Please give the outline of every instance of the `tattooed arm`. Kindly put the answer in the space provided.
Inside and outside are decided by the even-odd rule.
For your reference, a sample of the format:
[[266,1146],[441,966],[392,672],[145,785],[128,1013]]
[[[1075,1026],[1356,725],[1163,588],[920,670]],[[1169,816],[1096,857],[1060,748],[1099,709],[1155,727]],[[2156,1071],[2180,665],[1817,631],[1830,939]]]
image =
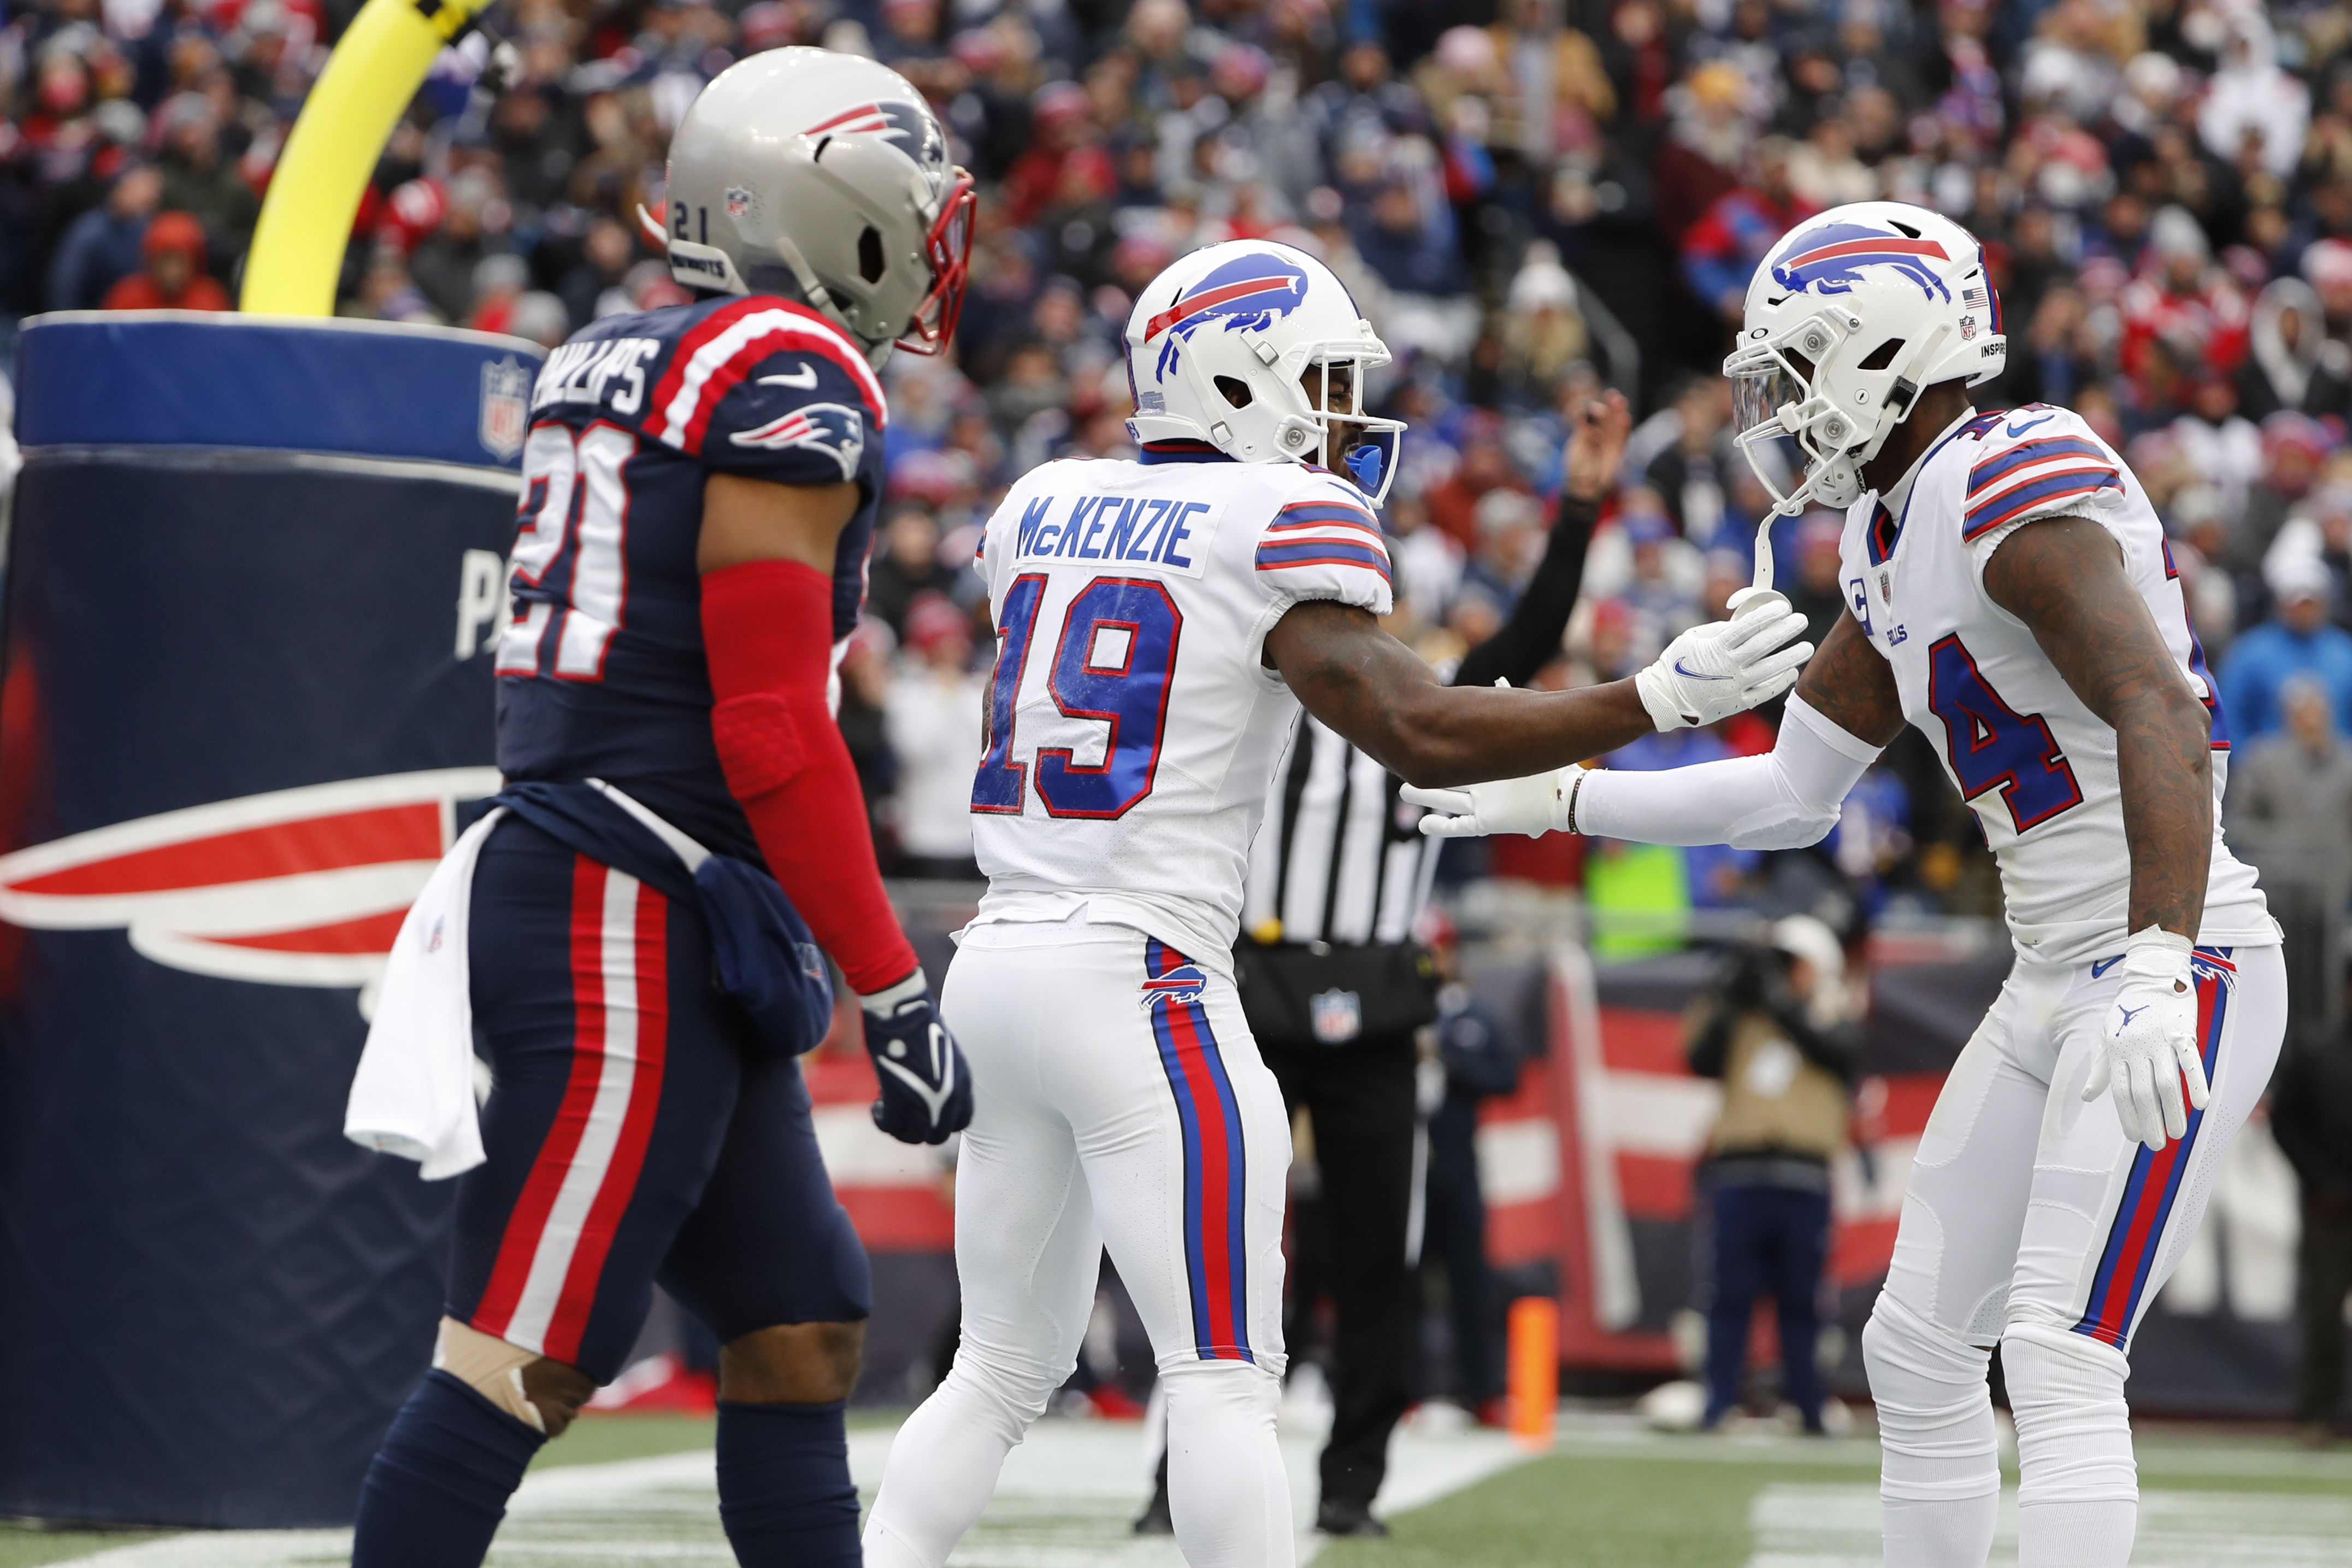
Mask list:
[[1382,628],[1368,611],[1332,601],[1307,601],[1293,606],[1265,637],[1265,663],[1279,672],[1307,711],[1411,784],[1444,787],[1550,770],[1618,748],[1656,728],[1632,679],[1560,693],[1443,685],[1426,664]]
[[1885,748],[1900,733],[1905,722],[1892,670],[1851,615],[1841,614],[1801,679],[1795,694],[1816,712],[1852,736],[1873,747]]
[[2107,531],[2088,519],[2066,517],[2029,524],[2003,540],[1984,569],[1984,585],[1995,603],[2026,624],[2071,689],[2116,732],[2126,837],[2131,858],[2129,931],[2143,931],[2151,923],[2194,941],[2209,881],[2213,825],[2209,715],[2173,659],[2142,597],[2126,574],[2118,544]]

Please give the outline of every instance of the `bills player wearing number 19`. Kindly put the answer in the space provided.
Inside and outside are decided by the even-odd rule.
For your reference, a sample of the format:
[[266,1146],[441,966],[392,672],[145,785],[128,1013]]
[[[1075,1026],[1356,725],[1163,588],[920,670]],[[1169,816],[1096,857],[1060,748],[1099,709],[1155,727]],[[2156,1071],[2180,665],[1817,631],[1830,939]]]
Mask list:
[[1146,1325],[1166,1394],[1171,1521],[1187,1562],[1246,1568],[1289,1563],[1295,1542],[1274,1421],[1284,1363],[1279,1307],[1288,1121],[1241,1012],[1231,969],[1248,856],[1277,756],[1302,708],[1406,778],[1432,784],[1497,777],[1606,751],[1654,730],[1713,721],[1786,689],[1811,647],[1779,595],[1752,595],[1733,620],[1687,632],[1635,679],[1572,693],[1451,688],[1379,626],[1391,605],[1389,558],[1378,518],[1404,427],[1364,412],[1365,379],[1390,353],[1322,262],[1281,245],[1244,240],[1181,258],[1140,292],[1125,332],[1140,460],[1055,461],[1017,480],[985,528],[981,563],[1000,635],[971,803],[976,852],[990,886],[947,978],[941,1005],[971,1062],[976,1106],[958,1164],[956,1247],[962,1334],[951,1373],[897,1436],[866,1534],[868,1568],[937,1568],[987,1502],[1003,1462],[1075,1364],[1106,1246]]
[[[858,784],[829,706],[833,667],[859,612],[888,410],[877,372],[896,345],[934,353],[951,336],[963,286],[972,188],[919,92],[874,61],[805,47],[761,52],[718,76],[688,109],[671,142],[663,238],[692,303],[598,321],[552,354],[532,392],[511,587],[514,616],[498,648],[499,812],[461,837],[402,929],[353,1099],[356,1118],[394,1018],[418,1020],[411,1058],[454,1047],[467,1134],[449,1291],[433,1363],[370,1469],[356,1526],[355,1568],[473,1568],[528,1461],[622,1365],[659,1283],[721,1342],[717,1443],[720,1515],[745,1568],[846,1568],[862,1555],[843,1423],[870,1300],[866,1258],[824,1175],[796,1054],[821,1040],[833,1013],[821,945],[858,995],[881,1089],[874,1119],[903,1142],[940,1143],[970,1115],[970,1084],[880,883]],[[476,1132],[463,1084],[478,1039],[495,1082]]]
[[1727,361],[1747,450],[1793,438],[1804,472],[1780,507],[1843,506],[1846,610],[1792,695],[1772,754],[1639,776],[1577,769],[1463,791],[1406,792],[1444,813],[1423,824],[1434,834],[1571,830],[1646,842],[1780,847],[1815,843],[1838,821],[1839,802],[1907,720],[1932,742],[1997,855],[2017,960],[2002,993],[1952,1069],[1918,1145],[1888,1277],[1861,1342],[1880,1421],[1884,1553],[1891,1568],[1981,1568],[1991,1547],[2000,1483],[1986,1363],[1998,1342],[2018,1435],[2019,1562],[2026,1568],[2121,1568],[2131,1553],[2138,1494],[2124,1390],[2133,1331],[2194,1237],[2216,1171],[2272,1075],[2287,1015],[2280,937],[2252,871],[2232,856],[2218,826],[2230,738],[2157,513],[2132,471],[2083,418],[2051,405],[1980,412],[1969,394],[2006,363],[2000,312],[1976,238],[1943,216],[1897,203],[1863,203],[1826,212],[1778,242],[1754,275],[1738,347]]

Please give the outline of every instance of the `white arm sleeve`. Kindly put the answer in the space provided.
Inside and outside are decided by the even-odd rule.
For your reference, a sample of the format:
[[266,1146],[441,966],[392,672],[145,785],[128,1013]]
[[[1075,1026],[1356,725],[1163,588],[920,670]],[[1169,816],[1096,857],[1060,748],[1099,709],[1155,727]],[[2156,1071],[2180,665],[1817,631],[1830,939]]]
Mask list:
[[1575,805],[1576,829],[1583,834],[1652,844],[1692,846],[1721,843],[1754,850],[1811,846],[1824,837],[1840,819],[1842,800],[1882,752],[1836,726],[1793,695],[1788,700],[1776,747],[1771,752],[1657,772],[1595,771],[1584,775]]

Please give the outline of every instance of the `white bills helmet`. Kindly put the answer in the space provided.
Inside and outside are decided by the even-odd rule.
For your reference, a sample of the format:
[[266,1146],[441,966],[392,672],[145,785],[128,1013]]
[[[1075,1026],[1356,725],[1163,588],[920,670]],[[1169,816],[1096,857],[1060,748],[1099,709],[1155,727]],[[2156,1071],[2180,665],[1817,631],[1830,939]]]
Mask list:
[[870,59],[812,47],[784,47],[753,55],[713,79],[690,106],[672,138],[667,172],[666,243],[672,273],[684,285],[730,293],[774,292],[788,280],[807,300],[862,342],[878,369],[894,342],[919,353],[937,353],[953,332],[965,286],[974,197],[971,175],[949,162],[944,133],[920,93],[896,72]]
[[[1125,345],[1136,407],[1129,427],[1137,442],[1202,441],[1244,463],[1301,462],[1345,472],[1379,505],[1393,480],[1402,422],[1362,413],[1366,372],[1391,362],[1391,353],[1329,268],[1301,250],[1268,241],[1246,240],[1209,246],[1178,259],[1141,290],[1126,328]],[[1349,451],[1335,451],[1335,436],[1359,434],[1362,439]],[[1313,369],[1319,377],[1318,396],[1311,398],[1301,381]],[[1333,372],[1344,384],[1333,405]]]
[[[2001,310],[1976,237],[1948,218],[1907,204],[1875,201],[1840,205],[1797,226],[1769,251],[1749,283],[1738,342],[1722,367],[1732,384],[1738,442],[1781,514],[1793,515],[1811,505],[1849,506],[1862,495],[1861,473],[1927,386],[1957,380],[1974,386],[2000,374],[2007,363]],[[1800,480],[1784,494],[1774,479],[1783,468],[1757,447],[1785,437],[1793,438],[1805,462]]]

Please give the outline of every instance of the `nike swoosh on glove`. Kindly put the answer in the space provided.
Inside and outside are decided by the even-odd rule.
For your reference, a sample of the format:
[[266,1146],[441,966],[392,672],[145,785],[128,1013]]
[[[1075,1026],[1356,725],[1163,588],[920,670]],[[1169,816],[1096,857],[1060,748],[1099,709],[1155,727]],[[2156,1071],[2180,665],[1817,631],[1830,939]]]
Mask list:
[[1804,631],[1806,622],[1779,592],[1750,587],[1731,595],[1731,618],[1690,628],[1675,638],[1652,665],[1635,675],[1637,693],[1659,731],[1709,725],[1782,694],[1795,685],[1800,668],[1814,649],[1809,641],[1784,647]]
[[866,1041],[881,1091],[870,1109],[876,1125],[894,1138],[907,1143],[938,1144],[970,1123],[974,1105],[969,1071],[960,1050],[940,1020],[923,973],[919,969],[907,979],[874,995],[860,997]]
[[1549,773],[1457,788],[1401,787],[1401,799],[1429,808],[1418,826],[1426,837],[1447,837],[1519,834],[1533,837],[1569,828],[1575,788],[1586,770],[1574,763]]
[[2183,1084],[2189,1107],[2203,1110],[2210,1095],[2197,1037],[2198,1003],[2190,967],[2190,940],[2152,926],[2130,937],[2122,963],[2123,980],[2106,1017],[2103,1043],[2081,1098],[2090,1102],[2111,1089],[2124,1135],[2156,1152],[2188,1131]]

